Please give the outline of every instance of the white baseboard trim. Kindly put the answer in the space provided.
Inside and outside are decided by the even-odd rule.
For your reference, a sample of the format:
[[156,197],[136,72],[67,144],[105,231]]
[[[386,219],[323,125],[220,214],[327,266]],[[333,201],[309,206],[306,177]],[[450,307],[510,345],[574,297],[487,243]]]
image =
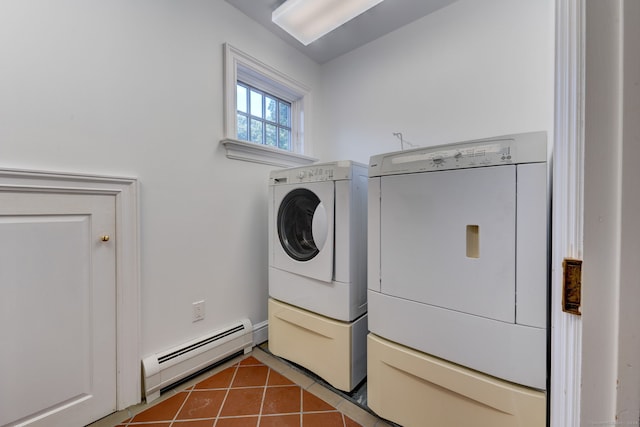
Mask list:
[[268,340],[268,320],[255,324],[253,330],[253,338],[254,346],[260,345]]

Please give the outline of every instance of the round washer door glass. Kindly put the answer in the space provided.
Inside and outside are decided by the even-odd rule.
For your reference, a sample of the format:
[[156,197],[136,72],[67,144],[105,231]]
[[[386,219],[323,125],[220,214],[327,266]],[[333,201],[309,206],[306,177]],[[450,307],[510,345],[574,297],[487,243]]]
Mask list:
[[317,196],[311,190],[298,188],[290,192],[283,198],[278,211],[277,220],[277,227],[279,239],[284,250],[289,256],[298,261],[309,261],[317,255],[325,243],[328,231],[326,222],[327,216],[323,205]]

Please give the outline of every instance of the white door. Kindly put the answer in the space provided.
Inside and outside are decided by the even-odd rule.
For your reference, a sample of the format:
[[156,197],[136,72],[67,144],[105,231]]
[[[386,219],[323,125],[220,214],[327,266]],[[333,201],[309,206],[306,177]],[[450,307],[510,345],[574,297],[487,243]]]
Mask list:
[[115,231],[115,197],[110,195],[63,194],[30,192],[0,192],[0,341],[0,425],[59,426],[71,427],[84,425],[116,411],[116,368]]

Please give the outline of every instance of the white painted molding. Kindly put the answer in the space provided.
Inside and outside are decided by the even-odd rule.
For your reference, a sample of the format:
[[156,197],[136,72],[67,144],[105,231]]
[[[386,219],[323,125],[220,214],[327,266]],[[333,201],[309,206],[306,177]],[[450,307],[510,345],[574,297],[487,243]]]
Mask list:
[[[287,75],[225,42],[223,46],[224,54],[224,93],[224,139],[235,141],[237,137],[237,99],[236,86],[238,79],[291,103],[292,147],[295,154],[302,155],[312,152],[311,131],[311,89],[306,85],[292,78]],[[255,161],[250,159],[231,157],[242,160]],[[254,152],[253,157],[260,156],[259,152]]]
[[115,196],[116,202],[116,307],[117,409],[123,409],[141,402],[140,330],[140,302],[139,252],[138,202],[137,179],[128,178],[21,170],[0,169],[0,191],[27,191],[52,192],[72,194],[106,194]]
[[552,267],[551,290],[551,369],[550,392],[550,427],[580,427],[582,324],[580,317],[564,313],[561,308],[562,296],[562,260],[566,257],[583,258],[583,225],[584,123],[584,61],[585,11],[584,0],[556,0],[555,127],[553,155]]
[[319,160],[311,157],[259,144],[227,138],[220,141],[225,147],[227,158],[247,161],[281,167],[305,166]]
[[620,249],[620,273],[617,363],[617,388],[615,419],[621,426],[640,425],[640,372],[637,365],[640,360],[640,337],[637,332],[640,324],[640,312],[637,307],[640,296],[638,281],[640,274],[639,256],[640,228],[637,223],[640,206],[640,170],[637,165],[640,158],[640,125],[638,109],[640,105],[640,50],[637,43],[640,38],[640,2],[636,0],[622,0],[620,4],[619,17],[621,25],[620,46],[621,85],[620,89],[621,105],[620,133],[622,146],[620,164],[621,196]]
[[264,321],[254,325],[253,330],[253,340],[254,346],[262,344],[268,340],[268,320]]

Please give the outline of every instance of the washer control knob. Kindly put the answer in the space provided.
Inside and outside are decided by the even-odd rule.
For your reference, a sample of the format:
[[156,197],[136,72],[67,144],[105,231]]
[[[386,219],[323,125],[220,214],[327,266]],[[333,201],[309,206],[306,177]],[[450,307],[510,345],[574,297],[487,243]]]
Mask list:
[[303,171],[299,171],[297,176],[298,176],[299,179],[303,179],[305,176],[305,172]]
[[434,165],[440,165],[444,163],[444,159],[441,155],[437,155],[432,158],[432,163],[433,161]]

